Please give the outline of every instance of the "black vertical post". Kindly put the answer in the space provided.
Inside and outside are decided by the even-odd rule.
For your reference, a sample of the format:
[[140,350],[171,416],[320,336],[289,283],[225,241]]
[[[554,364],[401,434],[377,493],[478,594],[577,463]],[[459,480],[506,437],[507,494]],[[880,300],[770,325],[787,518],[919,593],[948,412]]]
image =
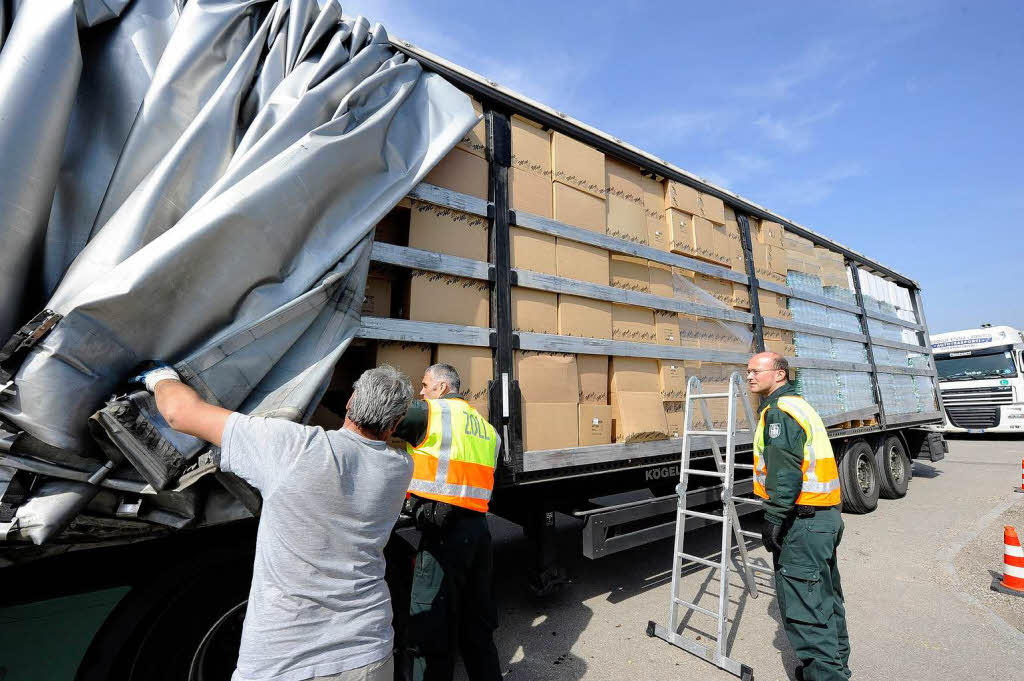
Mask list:
[[512,221],[509,205],[509,169],[511,165],[511,131],[508,113],[488,108],[485,115],[486,122],[489,181],[489,256],[493,277],[491,292],[492,325],[495,330],[490,343],[494,350],[494,378],[489,387],[489,419],[503,440],[497,468],[499,480],[514,479],[517,453],[521,456],[521,438],[519,434],[519,410],[518,387],[513,378],[513,341],[511,311],[511,289],[512,285],[509,226]]
[[855,261],[848,259],[847,264],[851,270],[858,305],[860,309],[860,320],[863,333],[866,337],[866,345],[869,362],[871,366],[871,372],[879,413],[879,424],[884,428],[886,424],[885,410],[882,400],[882,394],[874,351],[874,347],[871,337],[868,319],[861,286],[859,269]]
[[753,316],[753,333],[756,352],[765,352],[763,319],[760,312],[758,292],[759,286],[753,254],[752,240],[748,217],[737,213],[737,218],[744,257],[746,272],[749,280],[748,284],[750,301],[750,309]]
[[923,309],[923,303],[920,290],[916,287],[912,289],[911,298],[913,309],[917,322],[922,328],[918,335],[920,341],[925,348],[923,353],[927,357],[932,369],[932,376],[936,401],[938,409],[941,413],[945,414],[944,406],[939,385],[938,377],[933,355],[931,355],[931,344],[930,335]]

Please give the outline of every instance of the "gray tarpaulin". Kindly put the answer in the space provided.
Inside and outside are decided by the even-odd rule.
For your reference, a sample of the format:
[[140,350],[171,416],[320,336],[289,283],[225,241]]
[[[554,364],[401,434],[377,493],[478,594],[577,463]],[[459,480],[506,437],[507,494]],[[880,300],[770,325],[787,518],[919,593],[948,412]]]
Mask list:
[[[45,307],[63,317],[17,364],[14,383],[0,403],[0,417],[12,429],[101,466],[106,460],[90,436],[88,421],[145,359],[169,360],[204,397],[231,409],[301,420],[307,417],[358,326],[373,227],[477,122],[468,97],[393,49],[382,26],[344,15],[336,2],[236,0],[139,0],[130,3],[57,0],[28,0],[15,5],[0,52],[0,121],[0,333],[5,339]],[[38,489],[62,505],[37,498],[23,504],[32,514],[7,527],[8,536],[45,540],[88,503],[90,484],[49,482]]]

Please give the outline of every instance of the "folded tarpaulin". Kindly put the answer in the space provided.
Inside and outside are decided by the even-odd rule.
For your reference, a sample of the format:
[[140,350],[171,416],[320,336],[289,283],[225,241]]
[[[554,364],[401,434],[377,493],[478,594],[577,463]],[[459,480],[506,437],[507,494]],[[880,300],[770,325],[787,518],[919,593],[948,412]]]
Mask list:
[[[392,48],[382,26],[344,15],[335,1],[192,0],[180,8],[175,0],[139,0],[107,12],[101,34],[81,19],[93,2],[20,3],[0,51],[0,119],[16,122],[0,130],[0,202],[7,206],[0,216],[0,330],[10,336],[44,307],[58,320],[35,344],[0,364],[14,379],[0,404],[0,420],[72,460],[95,460],[98,470],[108,459],[90,436],[89,420],[144,359],[171,361],[189,384],[212,402],[248,413],[306,420],[325,388],[335,363],[357,331],[374,225],[428,173],[477,121],[468,96]],[[68,481],[49,514],[33,499],[34,531],[14,524],[3,528],[8,537],[44,542],[81,510],[93,485]]]

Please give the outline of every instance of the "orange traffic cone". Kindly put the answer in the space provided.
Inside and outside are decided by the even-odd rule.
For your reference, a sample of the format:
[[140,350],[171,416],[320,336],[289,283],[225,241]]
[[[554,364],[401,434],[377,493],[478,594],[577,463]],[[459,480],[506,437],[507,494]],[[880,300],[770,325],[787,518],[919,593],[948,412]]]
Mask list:
[[1024,597],[1024,550],[1014,527],[1007,524],[1004,528],[1004,575],[1002,581],[993,584],[991,589],[1003,593]]

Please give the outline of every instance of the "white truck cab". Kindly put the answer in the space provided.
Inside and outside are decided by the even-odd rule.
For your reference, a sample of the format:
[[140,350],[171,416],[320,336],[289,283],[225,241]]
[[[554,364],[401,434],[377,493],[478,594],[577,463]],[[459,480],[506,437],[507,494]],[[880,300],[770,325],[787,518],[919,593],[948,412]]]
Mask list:
[[951,433],[1024,433],[1024,336],[1020,330],[1007,326],[994,326],[985,324],[978,328],[931,335],[932,347],[938,374],[946,421],[943,431]]

